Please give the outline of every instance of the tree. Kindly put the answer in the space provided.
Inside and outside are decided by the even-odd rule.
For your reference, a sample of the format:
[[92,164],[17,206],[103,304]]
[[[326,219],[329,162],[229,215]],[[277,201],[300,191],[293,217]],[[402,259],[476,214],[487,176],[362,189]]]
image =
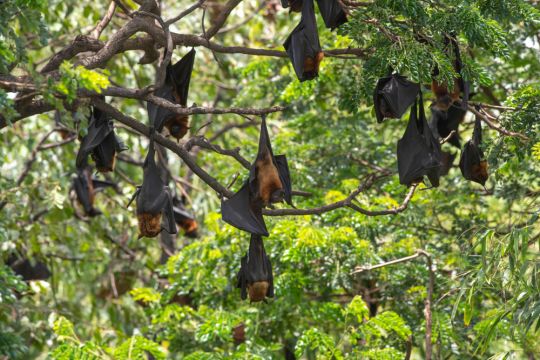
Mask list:
[[[277,0],[211,2],[116,0],[109,2],[0,0],[0,221],[0,243],[6,265],[0,268],[0,356],[8,358],[175,358],[198,359],[244,358],[373,359],[431,358],[436,359],[539,358],[540,279],[538,207],[540,159],[539,115],[540,111],[540,4],[534,0],[338,1],[348,12],[348,21],[335,31],[327,30],[317,12],[320,41],[325,55],[317,79],[299,83],[282,44],[301,17],[282,8]],[[423,85],[426,113],[433,96],[427,88],[436,69],[438,82],[451,85],[458,76],[444,41],[450,35],[458,41],[464,66],[461,74],[475,92],[460,130],[462,144],[471,137],[476,116],[484,125],[482,146],[488,161],[490,177],[485,187],[463,180],[456,161],[437,189],[420,184],[407,187],[398,182],[395,147],[406,128],[407,117],[375,122],[372,96],[376,81],[391,69]],[[261,115],[267,115],[274,152],[287,154],[292,172],[295,207],[280,205],[264,211],[271,236],[264,241],[275,275],[276,298],[263,305],[241,302],[235,279],[250,236],[220,221],[219,202],[241,187],[256,152]],[[178,143],[156,134],[160,166],[174,194],[186,196],[188,208],[196,214],[200,229],[197,240],[184,236],[139,239],[134,209],[125,206],[142,180],[142,164],[148,150],[147,102],[190,117],[190,134]],[[76,155],[93,106],[113,117],[117,134],[130,149],[120,154],[115,171],[99,178],[119,184],[98,194],[94,205],[103,213],[95,217],[85,216],[72,191]],[[194,46],[197,52],[187,108],[155,96],[169,61],[175,62]],[[52,275],[41,281],[23,281],[13,270],[12,256],[45,265]],[[459,157],[459,151],[445,141],[442,149]]]

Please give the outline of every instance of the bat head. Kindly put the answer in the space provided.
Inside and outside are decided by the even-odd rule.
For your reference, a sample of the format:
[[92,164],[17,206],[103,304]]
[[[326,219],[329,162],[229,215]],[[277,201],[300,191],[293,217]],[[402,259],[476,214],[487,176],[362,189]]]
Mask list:
[[154,237],[158,235],[161,231],[161,212],[157,213],[158,214],[141,213],[137,215],[138,220],[139,230],[140,237]]
[[259,302],[265,300],[268,292],[269,287],[269,283],[266,281],[259,281],[251,284],[248,284],[248,296],[250,300],[250,302]]
[[189,120],[188,116],[176,114],[168,118],[169,119],[165,123],[165,127],[166,127],[170,135],[177,139],[177,142],[186,135],[189,129]]

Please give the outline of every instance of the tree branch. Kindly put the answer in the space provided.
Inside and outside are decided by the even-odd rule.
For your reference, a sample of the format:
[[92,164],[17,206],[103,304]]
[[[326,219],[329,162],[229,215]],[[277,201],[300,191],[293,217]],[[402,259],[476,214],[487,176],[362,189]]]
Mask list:
[[102,32],[109,23],[111,20],[113,16],[116,9],[116,3],[112,0],[107,11],[105,15],[92,31],[90,32],[90,36],[95,39],[99,39],[100,36]]

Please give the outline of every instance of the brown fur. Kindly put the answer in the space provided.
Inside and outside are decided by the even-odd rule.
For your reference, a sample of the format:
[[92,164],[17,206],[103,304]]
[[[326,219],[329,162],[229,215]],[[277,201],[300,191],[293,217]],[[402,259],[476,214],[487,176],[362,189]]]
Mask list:
[[93,207],[94,202],[95,198],[95,190],[93,186],[93,182],[91,174],[89,170],[87,169],[83,171],[86,178],[88,186],[88,191],[90,203],[91,206]]
[[324,57],[324,53],[323,52],[319,52],[315,57],[316,58],[307,57],[304,61],[304,71],[305,73],[312,72],[317,72],[318,74],[320,64],[322,61]]
[[474,178],[479,180],[483,182],[486,182],[488,178],[488,164],[486,160],[482,160],[479,164],[476,164],[472,166],[472,173]]
[[[172,117],[166,121],[165,126],[168,130],[170,135],[177,139],[177,141],[184,137],[187,133],[189,129],[189,119],[187,115],[180,115],[176,114],[176,115]],[[173,129],[174,126],[178,129]]]
[[251,302],[258,302],[263,301],[266,297],[267,292],[269,287],[269,283],[266,281],[259,281],[261,282],[256,282],[252,284],[248,284],[248,294]]
[[181,222],[180,225],[186,235],[196,234],[194,233],[196,233],[198,229],[198,225],[196,220],[192,219],[186,219]]
[[233,338],[235,344],[238,345],[245,342],[245,325],[242,323],[233,328],[232,332]]
[[264,206],[268,206],[270,204],[272,195],[275,192],[283,189],[283,186],[279,177],[278,171],[272,160],[271,154],[268,152],[264,157],[256,161],[257,174],[257,178],[259,187],[259,196]]
[[158,235],[161,231],[161,213],[155,214],[142,213],[137,215],[139,227],[140,236],[150,237],[154,237]]
[[447,111],[450,107],[455,101],[459,100],[461,90],[459,84],[459,80],[457,79],[454,80],[454,87],[452,92],[450,93],[447,86],[438,82],[433,78],[431,87],[432,91],[436,97],[435,106],[438,110]]

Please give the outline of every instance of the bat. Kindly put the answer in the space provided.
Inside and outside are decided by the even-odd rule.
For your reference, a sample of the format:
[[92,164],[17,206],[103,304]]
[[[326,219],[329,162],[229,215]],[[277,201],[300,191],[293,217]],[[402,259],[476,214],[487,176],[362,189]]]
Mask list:
[[292,194],[290,174],[287,160],[285,155],[273,155],[265,118],[263,115],[261,127],[258,152],[255,160],[251,166],[248,179],[238,192],[229,199],[222,201],[221,207],[222,211],[222,219],[233,226],[253,234],[268,236],[268,232],[262,214],[262,209],[274,203],[284,201],[292,206]]
[[249,295],[250,302],[256,302],[265,301],[267,297],[274,297],[273,275],[270,261],[265,251],[262,236],[252,234],[251,236],[248,254],[242,257],[240,270],[237,276],[237,288],[241,288],[241,297],[244,301]]
[[143,165],[143,183],[137,190],[128,204],[128,207],[136,197],[137,212],[139,231],[139,238],[144,237],[155,237],[164,230],[171,234],[176,234],[177,232],[172,201],[168,188],[161,179],[159,170],[155,162],[155,151],[154,140],[151,139],[147,156]]
[[407,80],[407,78],[398,74],[392,74],[392,75],[379,79],[375,88],[373,97],[374,103],[374,108],[378,124],[382,122],[384,118],[401,118],[406,111],[412,104],[415,100],[420,90],[420,85]]
[[86,216],[94,217],[103,213],[94,207],[95,195],[98,190],[107,187],[117,188],[116,184],[112,182],[104,180],[99,180],[92,177],[91,172],[91,168],[83,163],[82,167],[77,169],[76,175],[72,181],[72,186],[75,192],[77,200],[82,207]]
[[408,125],[403,137],[398,141],[397,150],[398,170],[400,183],[409,186],[414,183],[423,181],[423,177],[426,175],[434,187],[438,187],[440,174],[441,162],[441,147],[439,142],[433,135],[426,121],[421,91],[419,94],[419,101],[415,101],[410,113]]
[[328,28],[332,30],[347,22],[347,17],[345,12],[339,1],[335,0],[317,0],[319,10],[326,26]]
[[472,138],[465,144],[461,153],[460,161],[459,165],[464,178],[471,181],[476,182],[484,186],[488,178],[488,164],[484,157],[484,154],[480,146],[482,141],[482,132],[481,121],[479,117],[476,117]]
[[189,212],[185,208],[185,204],[184,199],[180,199],[177,197],[173,197],[173,206],[174,218],[176,223],[184,232],[187,237],[194,238],[198,237],[198,224],[196,218]]
[[443,83],[439,83],[435,78],[439,73],[438,67],[435,67],[431,86],[432,91],[436,98],[434,105],[438,110],[447,111],[453,103],[459,101],[461,93],[463,94],[463,98],[461,102],[461,106],[463,110],[467,110],[470,89],[470,85],[468,82],[464,81],[461,75],[462,74],[463,64],[460,53],[459,45],[455,39],[456,37],[446,36],[445,41],[448,54],[449,50],[447,46],[451,45],[454,57],[454,69],[459,76],[458,78],[454,78],[453,88],[449,90],[447,85]]
[[296,74],[300,82],[313,79],[318,76],[319,68],[321,62],[325,54],[321,51],[314,11],[313,0],[306,0],[302,2],[302,16],[300,22],[285,41],[284,46],[291,61]]
[[79,151],[77,155],[76,162],[77,169],[84,167],[89,154],[95,162],[97,170],[101,172],[108,172],[113,171],[115,166],[116,154],[127,149],[124,143],[119,140],[116,136],[112,119],[108,115],[97,108],[93,107],[90,116],[87,136],[83,137]]
[[[191,76],[193,68],[196,51],[193,49],[180,60],[176,64],[167,66],[166,72],[166,76],[164,85],[155,91],[155,95],[176,104],[186,107]],[[177,114],[170,110],[161,107],[152,103],[148,102],[147,107],[150,123],[158,132],[162,132],[165,127],[168,130],[168,134],[179,140],[184,137],[189,129],[189,122],[188,115]]]
[[17,275],[21,276],[24,281],[40,280],[44,280],[48,279],[51,275],[50,270],[44,262],[38,260],[34,261],[31,261],[27,258],[13,254],[11,254],[7,260],[6,265],[10,267],[13,271]]

